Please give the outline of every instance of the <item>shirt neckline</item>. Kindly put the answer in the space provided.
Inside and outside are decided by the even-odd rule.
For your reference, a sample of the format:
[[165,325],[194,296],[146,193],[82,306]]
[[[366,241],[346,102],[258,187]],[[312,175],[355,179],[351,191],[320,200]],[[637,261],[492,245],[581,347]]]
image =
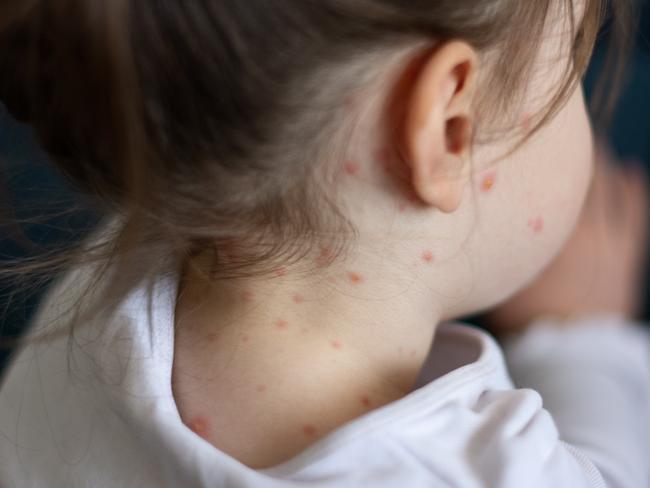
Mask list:
[[[419,386],[403,397],[349,421],[330,432],[288,460],[269,468],[259,469],[251,468],[204,441],[215,453],[227,463],[256,474],[275,478],[288,476],[306,467],[315,460],[323,457],[385,425],[398,423],[407,419],[412,415],[421,414],[424,409],[433,409],[452,392],[472,381],[479,381],[485,377],[500,372],[506,376],[505,364],[502,353],[494,338],[485,332],[471,325],[450,322],[439,324],[433,342],[453,339],[473,342],[479,350],[478,358]],[[151,354],[148,359],[149,365],[140,371],[145,377],[141,380],[153,389],[163,393],[160,397],[163,410],[171,414],[176,429],[184,430],[188,436],[197,436],[182,421],[171,387],[174,347],[174,314],[180,276],[179,270],[164,274],[152,290],[154,294],[151,323],[141,319],[139,325],[148,327],[149,333],[141,336],[146,338],[145,345]]]

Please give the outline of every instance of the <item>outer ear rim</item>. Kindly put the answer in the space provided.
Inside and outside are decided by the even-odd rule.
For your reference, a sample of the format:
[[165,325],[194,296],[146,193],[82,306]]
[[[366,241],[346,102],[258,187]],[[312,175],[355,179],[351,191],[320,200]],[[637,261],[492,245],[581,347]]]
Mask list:
[[[463,191],[469,177],[464,170],[466,155],[471,144],[473,125],[473,104],[477,88],[479,58],[474,49],[464,41],[453,40],[444,43],[427,53],[417,74],[414,78],[404,117],[400,145],[400,151],[406,163],[411,168],[412,186],[421,200],[445,213],[451,213],[460,206]],[[465,129],[452,134],[452,138],[457,138],[461,141],[459,145],[449,139],[449,121],[461,122]]]

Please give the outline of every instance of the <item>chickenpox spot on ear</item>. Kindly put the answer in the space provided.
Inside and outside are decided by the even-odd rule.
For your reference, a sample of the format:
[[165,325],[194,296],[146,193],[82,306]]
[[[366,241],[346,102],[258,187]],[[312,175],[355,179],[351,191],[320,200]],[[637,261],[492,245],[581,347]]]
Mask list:
[[245,302],[249,302],[253,301],[254,296],[252,292],[248,290],[246,290],[241,293],[241,297]]
[[206,340],[211,343],[216,341],[217,337],[217,334],[215,333],[210,333],[206,335]]
[[485,175],[482,179],[480,184],[480,188],[482,192],[487,193],[491,191],[494,187],[496,179],[496,175],[495,171]]
[[303,433],[308,437],[315,437],[317,433],[316,427],[310,424],[304,424],[302,428]]
[[275,270],[274,273],[277,277],[281,277],[286,275],[286,268],[282,267]]
[[355,284],[359,284],[363,281],[363,277],[358,273],[356,272],[348,272],[348,277],[351,283]]
[[207,438],[209,431],[209,424],[208,420],[204,417],[198,416],[200,417],[195,417],[190,420],[187,425],[190,429],[198,435],[203,438]]
[[406,203],[403,202],[398,205],[398,209],[400,213],[404,213],[407,210],[408,206]]
[[341,349],[342,347],[342,343],[338,340],[332,340],[330,344],[335,349]]
[[260,384],[256,386],[256,391],[261,393],[262,392],[266,391],[266,385],[262,384]]
[[288,327],[288,322],[285,320],[281,319],[275,322],[275,324],[277,329],[282,330],[286,330]]
[[296,292],[293,296],[293,302],[297,304],[300,304],[304,302],[304,297],[301,295],[297,293]]
[[541,217],[536,217],[538,218],[530,219],[528,223],[529,228],[531,228],[535,234],[540,234],[544,229],[544,227],[545,223],[543,218]]
[[352,176],[358,175],[360,172],[360,168],[359,164],[356,163],[351,161],[349,161],[344,164],[344,169],[346,174]]
[[372,406],[371,401],[368,395],[364,394],[361,398],[361,402],[364,407],[369,408]]
[[243,343],[249,342],[250,338],[251,337],[247,334],[244,334],[241,339]]
[[431,250],[425,250],[422,254],[422,259],[425,263],[429,264],[433,263],[434,259],[434,256]]

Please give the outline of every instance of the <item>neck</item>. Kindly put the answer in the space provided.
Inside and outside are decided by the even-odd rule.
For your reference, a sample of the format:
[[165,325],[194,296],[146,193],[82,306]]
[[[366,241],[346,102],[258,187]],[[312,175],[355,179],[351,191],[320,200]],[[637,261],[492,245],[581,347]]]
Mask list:
[[[396,394],[410,391],[430,348],[435,328],[440,316],[430,290],[423,286],[418,266],[406,267],[400,274],[393,265],[384,268],[374,265],[367,256],[363,264],[358,258],[353,265],[336,265],[317,275],[299,275],[289,268],[282,268],[268,278],[248,278],[214,282],[209,285],[198,279],[194,270],[185,268],[181,281],[177,311],[177,326],[187,328],[187,335],[204,344],[200,347],[216,352],[236,351],[238,357],[250,356],[251,366],[265,357],[278,357],[281,350],[285,362],[294,365],[303,357],[311,362],[316,358],[331,358],[332,362],[321,374],[330,375],[339,367],[349,375],[351,371],[372,378],[379,384]],[[282,361],[275,361],[276,367],[283,368]]]
[[[233,437],[241,438],[245,425],[234,426],[232,418],[245,418],[241,405],[253,405],[264,410],[266,418],[275,420],[269,429],[297,430],[303,442],[325,433],[371,409],[399,399],[411,391],[427,356],[440,315],[432,297],[436,295],[424,283],[419,263],[397,272],[395,265],[381,267],[382,254],[369,254],[352,264],[336,265],[307,276],[285,267],[266,279],[235,279],[206,283],[201,281],[195,271],[186,267],[180,284],[175,316],[176,330],[174,375],[175,395],[180,412],[190,417],[208,415],[216,422],[230,417],[228,425],[215,426],[223,443],[227,429],[233,429]],[[260,465],[273,464],[306,446],[298,440],[284,451],[268,448],[281,457],[249,457],[237,446],[229,451]],[[196,396],[213,390],[208,414],[189,405],[207,405]],[[205,382],[198,381],[197,376],[205,376]],[[300,426],[289,425],[293,418]],[[214,444],[225,450],[227,446]]]

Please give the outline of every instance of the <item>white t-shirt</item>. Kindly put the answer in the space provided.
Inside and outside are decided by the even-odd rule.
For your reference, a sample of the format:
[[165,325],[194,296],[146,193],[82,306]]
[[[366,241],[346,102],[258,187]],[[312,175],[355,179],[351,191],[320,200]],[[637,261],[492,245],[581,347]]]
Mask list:
[[[287,462],[270,469],[252,470],[211,445],[183,424],[171,392],[171,375],[174,346],[173,317],[178,278],[172,271],[157,280],[149,317],[145,289],[135,289],[108,322],[92,323],[75,334],[75,339],[25,347],[15,355],[0,384],[0,488],[234,487],[452,487],[467,488],[650,487],[650,369],[648,333],[639,326],[603,316],[562,330],[541,321],[522,337],[506,345],[506,355],[519,389],[515,389],[508,373],[501,348],[486,332],[462,324],[442,324],[415,388],[409,395],[346,423]],[[51,289],[34,322],[35,327],[69,301],[85,284],[81,270],[71,270]]]

